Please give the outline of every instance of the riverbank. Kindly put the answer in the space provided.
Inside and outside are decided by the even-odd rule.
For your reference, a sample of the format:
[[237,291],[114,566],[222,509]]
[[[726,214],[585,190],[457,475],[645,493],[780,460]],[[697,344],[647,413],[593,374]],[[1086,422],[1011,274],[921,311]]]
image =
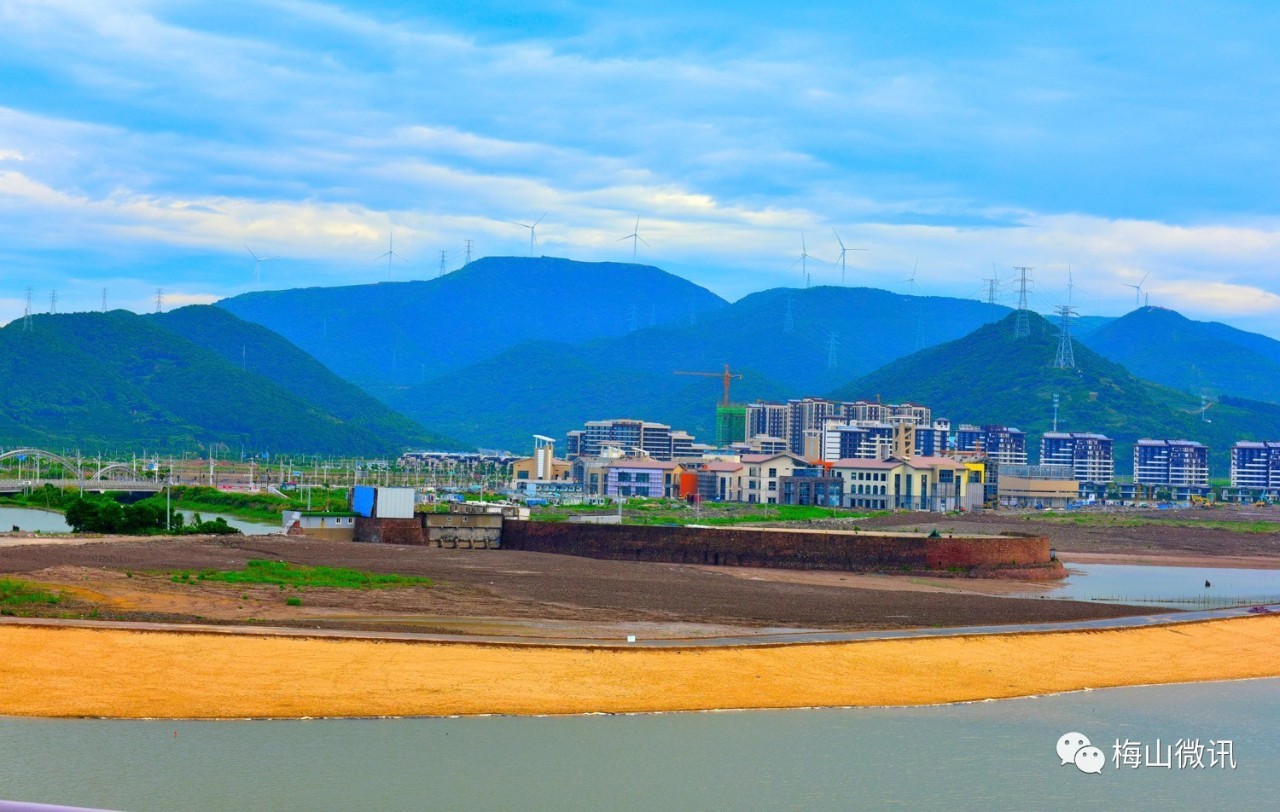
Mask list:
[[142,718],[273,718],[505,714],[522,715],[936,704],[1121,686],[1280,676],[1280,615],[1260,616],[1126,629],[709,649],[600,649],[277,638],[10,626],[0,628],[0,714],[18,716]]

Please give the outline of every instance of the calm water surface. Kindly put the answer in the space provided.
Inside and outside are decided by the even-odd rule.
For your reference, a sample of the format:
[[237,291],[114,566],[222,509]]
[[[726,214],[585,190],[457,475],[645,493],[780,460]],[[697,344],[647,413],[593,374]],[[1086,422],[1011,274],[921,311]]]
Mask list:
[[1280,570],[1227,568],[1089,564],[1074,564],[1067,562],[1069,577],[1050,593],[1050,597],[1092,601],[1137,602],[1190,609],[1280,602]]
[[65,533],[72,531],[61,514],[42,510],[26,508],[0,507],[0,530],[8,531],[15,526],[22,531],[31,532],[35,531]]
[[[864,709],[584,717],[226,722],[159,722],[0,720],[0,797],[135,810],[577,810],[676,810],[1033,809],[1072,810],[1275,809],[1280,795],[1280,680],[1093,691],[1060,696],[930,708]],[[1206,769],[1116,768],[1110,760],[1116,738],[1152,745],[1193,738],[1231,741],[1236,770]],[[1101,775],[1086,775],[1055,756],[1057,738],[1068,731],[1083,732],[1108,755]]]
[[[0,507],[0,530],[8,530],[15,526],[26,532],[38,531],[43,532],[68,533],[72,531],[61,514],[42,510],[26,508]],[[259,535],[282,532],[282,528],[277,524],[266,524],[242,520],[225,514],[202,512],[201,516],[205,520],[211,521],[219,517],[224,518],[228,524],[240,530],[247,535]],[[194,511],[180,510],[187,520],[191,519]]]

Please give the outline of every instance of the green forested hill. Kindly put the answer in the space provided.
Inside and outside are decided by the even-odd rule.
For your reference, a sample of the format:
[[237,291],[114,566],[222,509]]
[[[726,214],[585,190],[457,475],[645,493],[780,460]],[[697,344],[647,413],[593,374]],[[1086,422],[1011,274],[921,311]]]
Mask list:
[[1101,327],[1084,338],[1084,343],[1097,352],[1124,365],[1136,375],[1192,394],[1225,395],[1274,402],[1280,401],[1280,343],[1265,336],[1244,332],[1220,323],[1193,321],[1172,310],[1156,307],[1143,307]]
[[931,405],[935,415],[949,417],[955,425],[963,422],[1013,425],[1027,432],[1030,457],[1037,457],[1040,434],[1052,427],[1054,394],[1060,396],[1059,430],[1101,432],[1117,440],[1116,459],[1118,471],[1131,468],[1131,444],[1141,437],[1194,439],[1212,447],[1215,473],[1225,475],[1226,451],[1236,440],[1280,438],[1280,410],[1241,400],[1225,400],[1210,409],[1207,422],[1201,418],[1199,398],[1138,378],[1121,365],[1108,360],[1080,344],[1075,344],[1076,369],[1056,369],[1053,365],[1057,344],[1056,328],[1037,315],[1030,313],[1031,336],[1019,339],[1014,336],[1013,314],[1000,322],[982,327],[965,337],[903,358],[836,390],[831,396],[846,399],[881,397],[889,401],[909,400]]
[[[168,328],[161,319],[121,311],[33,316],[29,332],[18,319],[0,330],[0,443],[92,450],[141,447],[176,450],[216,443],[253,450],[364,454],[389,453],[421,441],[421,433],[383,431],[339,416],[310,402],[306,396],[233,363]],[[361,406],[344,409],[348,416],[361,412]],[[174,325],[188,320],[187,316],[177,316]]]
[[359,388],[339,377],[314,358],[272,331],[241,319],[218,307],[194,304],[166,313],[147,316],[172,332],[216,353],[229,363],[300,396],[320,409],[351,426],[365,429],[376,435],[426,448],[461,448],[458,442],[428,432],[419,424],[388,407]]

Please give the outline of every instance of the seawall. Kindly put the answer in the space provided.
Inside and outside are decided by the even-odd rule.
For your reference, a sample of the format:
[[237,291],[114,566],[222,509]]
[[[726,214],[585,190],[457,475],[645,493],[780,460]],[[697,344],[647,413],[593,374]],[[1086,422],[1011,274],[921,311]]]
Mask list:
[[671,526],[593,525],[508,520],[503,522],[502,543],[503,548],[605,559],[735,566],[863,572],[944,574],[1048,580],[1066,577],[1061,563],[1050,558],[1049,538],[1041,536],[960,536],[930,538],[922,534],[880,534],[855,532],[733,527],[729,528]]

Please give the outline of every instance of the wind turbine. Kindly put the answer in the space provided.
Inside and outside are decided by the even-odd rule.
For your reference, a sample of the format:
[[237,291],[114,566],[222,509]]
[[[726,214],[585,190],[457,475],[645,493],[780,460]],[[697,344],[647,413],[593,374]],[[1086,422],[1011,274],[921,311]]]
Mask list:
[[840,251],[839,262],[841,270],[841,286],[845,286],[846,256],[847,252],[852,251],[865,251],[870,250],[865,248],[846,248],[835,229],[833,228],[833,232],[840,247]]
[[260,257],[251,249],[245,244],[244,246],[246,250],[253,258],[255,262],[255,284],[260,287],[260,266],[262,262],[275,260],[281,258],[277,256],[270,256]]
[[914,261],[912,275],[908,279],[902,280],[909,282],[910,295],[914,296],[917,284],[918,259]]
[[529,255],[533,256],[535,252],[537,243],[536,240],[536,226],[547,216],[547,212],[543,212],[545,213],[531,224],[528,224],[512,221],[516,225],[526,228],[530,230],[530,248]]
[[637,217],[633,232],[633,234],[622,237],[617,241],[624,241],[630,238],[633,242],[633,263],[636,259],[637,255],[637,241],[645,243],[648,248],[649,244],[638,234],[639,217]]
[[388,279],[390,279],[391,273],[391,267],[393,259],[399,259],[402,261],[407,261],[403,256],[394,251],[393,244],[393,232],[389,232],[389,250],[375,259],[375,263],[385,257],[388,262]]
[[802,252],[797,261],[790,266],[794,268],[797,264],[801,265],[802,271],[802,277],[806,289],[809,285],[809,276],[807,270],[807,260],[810,258],[819,259],[808,254],[805,239],[805,235],[802,231]]
[[1142,307],[1142,286],[1150,275],[1149,271],[1138,284],[1121,283],[1124,286],[1130,287],[1135,289],[1135,307]]

